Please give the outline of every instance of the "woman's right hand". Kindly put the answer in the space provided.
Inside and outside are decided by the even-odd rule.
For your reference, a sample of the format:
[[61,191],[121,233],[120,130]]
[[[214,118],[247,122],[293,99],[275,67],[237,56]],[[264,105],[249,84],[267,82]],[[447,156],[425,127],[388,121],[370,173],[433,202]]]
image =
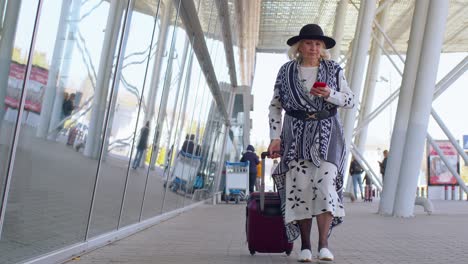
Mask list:
[[280,153],[281,141],[280,139],[273,139],[270,143],[269,148],[268,146],[269,157],[273,159],[278,158],[280,157]]

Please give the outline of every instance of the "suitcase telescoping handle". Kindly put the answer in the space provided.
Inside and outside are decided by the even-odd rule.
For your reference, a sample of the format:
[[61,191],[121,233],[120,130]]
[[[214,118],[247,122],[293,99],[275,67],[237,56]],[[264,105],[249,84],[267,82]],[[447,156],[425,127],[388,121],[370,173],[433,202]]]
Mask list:
[[265,161],[268,156],[269,158],[269,153],[268,151],[266,152],[262,152],[261,155],[261,160],[262,164],[261,169],[261,175],[260,194],[260,209],[262,213],[264,211],[265,197]]

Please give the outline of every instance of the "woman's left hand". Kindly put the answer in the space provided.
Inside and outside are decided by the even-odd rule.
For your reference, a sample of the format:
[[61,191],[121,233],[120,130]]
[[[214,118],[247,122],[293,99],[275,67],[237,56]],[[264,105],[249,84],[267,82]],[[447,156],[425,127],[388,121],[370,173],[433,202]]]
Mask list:
[[310,93],[311,94],[315,96],[327,98],[330,96],[330,92],[331,92],[330,88],[327,86],[325,87],[321,87],[311,88]]

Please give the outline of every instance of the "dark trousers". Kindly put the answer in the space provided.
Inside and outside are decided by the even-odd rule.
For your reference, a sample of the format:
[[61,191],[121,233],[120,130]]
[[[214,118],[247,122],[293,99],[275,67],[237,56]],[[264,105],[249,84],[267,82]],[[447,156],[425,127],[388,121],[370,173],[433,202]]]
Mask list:
[[254,188],[256,181],[257,174],[256,172],[254,173],[249,173],[249,193],[253,193],[254,192]]

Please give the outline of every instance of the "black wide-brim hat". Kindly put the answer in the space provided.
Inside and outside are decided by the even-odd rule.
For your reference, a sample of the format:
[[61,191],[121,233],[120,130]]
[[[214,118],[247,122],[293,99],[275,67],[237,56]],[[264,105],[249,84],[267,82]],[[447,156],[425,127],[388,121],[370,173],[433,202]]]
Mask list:
[[319,25],[315,24],[307,24],[301,28],[299,35],[297,36],[292,37],[287,40],[287,45],[291,46],[295,44],[299,41],[305,39],[320,40],[324,41],[327,50],[334,47],[336,43],[334,39],[330,37],[324,35],[322,28]]

